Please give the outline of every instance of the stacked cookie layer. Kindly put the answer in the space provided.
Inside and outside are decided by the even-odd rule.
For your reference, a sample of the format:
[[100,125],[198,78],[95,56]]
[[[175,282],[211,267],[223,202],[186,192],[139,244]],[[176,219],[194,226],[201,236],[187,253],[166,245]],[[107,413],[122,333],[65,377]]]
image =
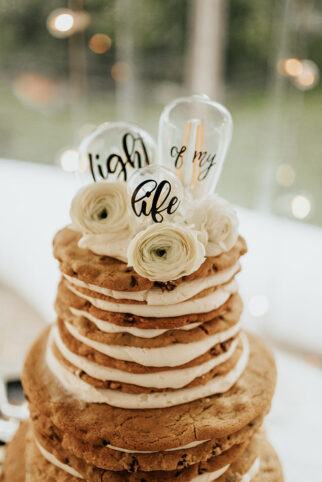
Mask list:
[[67,480],[112,481],[222,481],[241,480],[283,481],[278,461],[259,430],[264,417],[269,410],[275,386],[275,369],[273,357],[261,341],[241,331],[240,320],[242,305],[235,278],[240,269],[239,259],[247,250],[242,237],[231,250],[216,257],[208,258],[195,273],[170,283],[156,283],[141,277],[125,264],[78,247],[79,233],[65,227],[54,239],[54,253],[59,262],[62,275],[56,301],[57,323],[40,337],[31,350],[25,364],[23,383],[30,409],[32,426],[19,436],[27,439],[25,454],[25,471],[31,481]]
[[[169,407],[226,391],[236,382],[247,363],[249,349],[246,337],[240,333],[240,317],[242,305],[237,289],[235,277],[240,268],[238,259],[245,250],[245,244],[241,238],[230,256],[226,255],[212,262],[208,259],[199,271],[176,284],[156,286],[151,282],[140,277],[124,264],[106,257],[96,257],[98,276],[93,276],[94,265],[86,256],[93,257],[77,246],[78,234],[66,229],[57,235],[55,243],[55,255],[61,262],[62,280],[59,286],[56,307],[58,318],[57,326],[52,333],[47,358],[49,367],[76,396],[81,390],[88,403],[105,403],[127,409],[144,409]],[[104,285],[96,283],[103,274],[105,278]]]

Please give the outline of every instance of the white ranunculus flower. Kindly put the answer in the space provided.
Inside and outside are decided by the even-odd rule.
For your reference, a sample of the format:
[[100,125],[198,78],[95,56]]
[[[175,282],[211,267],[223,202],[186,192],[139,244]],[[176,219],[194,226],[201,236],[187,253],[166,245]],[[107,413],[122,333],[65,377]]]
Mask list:
[[198,229],[207,233],[206,256],[217,256],[223,252],[229,251],[235,244],[238,238],[238,220],[236,212],[228,202],[217,195],[212,195],[190,205],[191,210],[187,220],[191,223]]
[[154,224],[139,232],[130,242],[127,253],[129,266],[133,266],[134,270],[143,277],[153,281],[173,281],[183,276],[188,275],[197,270],[203,262],[205,258],[205,250],[204,246],[198,239],[198,232],[186,226],[165,222],[158,224]]
[[111,238],[119,237],[124,238],[129,236],[130,228],[129,201],[125,183],[104,181],[88,185],[81,189],[72,200],[70,214],[72,221],[72,227],[77,230],[82,232],[83,235],[92,235],[105,234]]

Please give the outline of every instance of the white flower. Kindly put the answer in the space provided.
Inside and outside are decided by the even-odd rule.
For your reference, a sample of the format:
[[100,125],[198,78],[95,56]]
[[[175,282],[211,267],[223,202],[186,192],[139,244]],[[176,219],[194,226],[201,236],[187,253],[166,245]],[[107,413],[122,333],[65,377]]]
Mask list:
[[125,183],[119,182],[110,182],[105,181],[91,184],[81,189],[72,200],[70,212],[73,228],[82,232],[83,235],[90,235],[105,234],[110,238],[114,238],[117,236],[123,238],[129,236],[130,228],[129,203],[127,191]]
[[211,195],[194,204],[191,204],[191,213],[187,220],[191,223],[198,229],[207,233],[208,241],[206,245],[206,256],[217,256],[223,252],[229,251],[233,247],[237,241],[238,235],[238,220],[236,212],[228,202],[216,195]]
[[137,234],[130,242],[127,253],[129,266],[133,266],[134,270],[143,277],[153,281],[172,281],[189,274],[197,270],[203,262],[205,258],[205,250],[204,246],[198,239],[198,232],[185,226],[165,222],[158,224],[154,224]]

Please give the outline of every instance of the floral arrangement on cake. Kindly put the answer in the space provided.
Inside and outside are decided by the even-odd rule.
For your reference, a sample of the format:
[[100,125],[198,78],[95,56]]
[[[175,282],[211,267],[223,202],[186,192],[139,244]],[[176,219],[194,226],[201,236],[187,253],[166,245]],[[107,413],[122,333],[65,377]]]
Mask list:
[[[180,99],[167,106],[160,119],[159,149],[159,162],[151,165],[142,134],[123,133],[123,148],[127,156],[124,161],[120,154],[111,153],[107,159],[107,176],[98,182],[91,183],[80,189],[72,201],[70,212],[72,228],[82,233],[78,245],[100,255],[113,256],[133,267],[139,275],[153,281],[168,282],[188,275],[199,269],[206,256],[216,256],[233,248],[238,238],[238,217],[231,205],[217,194],[213,193],[230,139],[231,131],[231,121],[229,113],[221,106],[202,96],[194,96],[186,99]],[[113,128],[110,124],[105,127],[100,126],[81,147],[81,152],[89,161],[95,182],[93,158],[99,159],[103,156],[91,154],[97,148],[95,142],[101,146],[105,133],[107,148]],[[200,119],[192,118],[186,108],[191,105],[200,113]],[[169,124],[173,126],[172,116],[177,118],[178,127],[169,135]],[[142,167],[141,152],[145,153],[146,167]],[[135,144],[140,141],[141,151],[135,150]],[[135,166],[133,155],[139,158],[139,165]],[[204,117],[211,117],[211,122],[205,124]],[[103,173],[102,166],[98,165],[99,173]],[[128,148],[129,136],[132,148]],[[182,146],[176,141],[183,139]],[[128,176],[129,166],[132,173]]]

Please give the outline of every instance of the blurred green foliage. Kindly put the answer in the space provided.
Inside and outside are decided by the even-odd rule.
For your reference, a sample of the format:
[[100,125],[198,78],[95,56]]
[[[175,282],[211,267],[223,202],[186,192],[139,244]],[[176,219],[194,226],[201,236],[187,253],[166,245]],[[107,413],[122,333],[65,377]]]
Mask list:
[[[121,12],[116,9],[122,8],[123,2],[119,0],[84,0],[83,7],[90,15],[91,22],[85,33],[86,47],[91,36],[98,32],[108,34],[112,40],[112,48],[102,57],[86,49],[87,59],[90,74],[99,76],[105,73],[115,61],[115,44],[116,26],[122,17],[130,19],[127,28],[131,29],[133,35],[135,58],[141,77],[151,80],[156,79],[177,82],[182,82],[183,76],[182,60],[187,50],[190,32],[190,12],[191,0],[131,0],[127,2],[130,12]],[[22,68],[35,68],[61,77],[68,73],[68,39],[56,39],[50,35],[46,27],[46,18],[53,9],[68,7],[68,1],[18,0],[0,0],[0,64],[3,77]],[[227,2],[226,15],[227,20],[225,32],[226,53],[225,60],[227,81],[237,86],[261,87],[266,81],[270,62],[276,48],[273,29],[283,3],[278,0],[231,0]],[[307,56],[319,64],[322,63],[321,35],[316,31],[308,35],[307,48]]]

